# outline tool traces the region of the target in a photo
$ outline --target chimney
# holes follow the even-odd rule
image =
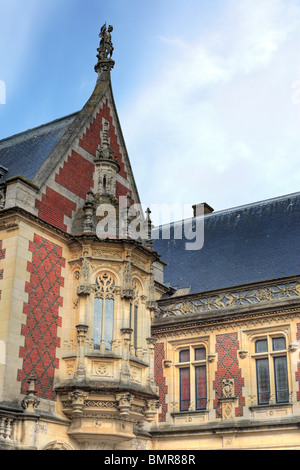
[[[203,214],[204,212],[204,215],[214,212],[214,209],[206,203],[204,202],[205,203],[200,203],[192,206],[193,210],[193,216],[195,217]]]

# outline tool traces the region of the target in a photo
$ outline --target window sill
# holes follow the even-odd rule
[[[187,416],[201,414],[205,414],[209,413],[209,410],[205,409],[207,410],[202,410],[186,411],[172,412],[171,415],[172,417],[183,416]]]
[[[293,406],[291,402],[287,403],[265,404],[259,405],[253,405],[248,408],[251,412],[253,418],[260,418],[258,419],[267,418],[278,418],[287,416],[292,413],[292,408]]]
[[[85,356],[88,357],[98,357],[116,359],[120,359],[123,357],[118,353],[116,354],[115,352],[109,351],[108,350],[104,351],[103,352],[98,349],[94,349],[94,350],[86,352]]]
[[[208,421],[209,411],[209,410],[205,409],[207,410],[184,411],[178,412],[172,412],[171,414],[172,419],[173,417],[174,424],[192,424],[190,425],[200,424]]]
[[[280,403],[268,404],[263,404],[253,405],[248,408],[252,411],[253,410],[265,408],[268,409],[272,408],[276,408],[287,407],[292,406],[292,403],[288,402],[284,403]]]

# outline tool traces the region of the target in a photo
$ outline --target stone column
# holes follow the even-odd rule
[[[77,370],[75,372],[74,376],[78,379],[83,379],[86,377],[85,358],[85,349],[86,335],[88,330],[88,326],[86,325],[77,325],[76,328],[77,332],[78,354]]]
[[[156,339],[154,338],[147,338],[148,349],[149,359],[149,385],[152,391],[156,393],[156,385],[154,375],[154,352],[156,343]]]
[[[121,376],[120,378],[122,383],[129,383],[130,377],[130,369],[129,360],[130,354],[129,350],[131,341],[131,335],[133,331],[132,329],[128,328],[123,328],[121,329],[122,341],[122,355]]]

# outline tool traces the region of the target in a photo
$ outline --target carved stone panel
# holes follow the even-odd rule
[[[92,361],[92,374],[94,377],[111,378],[114,376],[114,370],[113,363],[105,362],[99,360],[96,360]]]

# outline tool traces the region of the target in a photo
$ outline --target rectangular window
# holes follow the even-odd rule
[[[130,303],[129,318],[129,328],[132,329],[133,329],[132,318],[132,304]]]
[[[279,338],[273,338],[272,341],[273,351],[278,351],[285,350],[286,348],[286,344],[284,336]]]
[[[197,361],[202,360],[206,360],[206,349],[204,348],[196,348],[195,351],[195,360]]]
[[[258,404],[268,404],[270,399],[270,388],[269,367],[269,363],[268,358],[256,359],[257,380],[257,384]]]
[[[255,346],[255,352],[258,353],[263,353],[268,352],[268,343],[267,339],[262,339],[264,340],[260,340],[256,341]]]
[[[190,351],[188,350],[184,350],[180,352],[179,357],[179,362],[189,362],[190,360]]]
[[[287,360],[285,355],[280,357],[274,357],[274,371],[275,379],[276,403],[285,403],[289,401],[288,377],[287,368]]]
[[[94,307],[94,321],[93,336],[94,348],[96,349],[100,349],[101,340],[102,336],[102,326],[103,304],[103,299],[101,298],[95,298]]]
[[[133,330],[134,346],[135,350],[137,348],[138,338],[138,307],[136,304],[134,307],[134,325]]]
[[[195,374],[196,396],[196,410],[206,409],[207,397],[206,371],[206,366],[198,366],[196,367],[195,368]]]
[[[112,348],[113,335],[114,317],[114,300],[112,299],[106,299],[105,302],[105,320],[104,335],[104,339],[105,349],[107,350],[111,350]]]
[[[190,369],[189,367],[187,368],[182,368],[179,370],[180,376],[180,411],[188,411],[188,410],[190,406]]]

